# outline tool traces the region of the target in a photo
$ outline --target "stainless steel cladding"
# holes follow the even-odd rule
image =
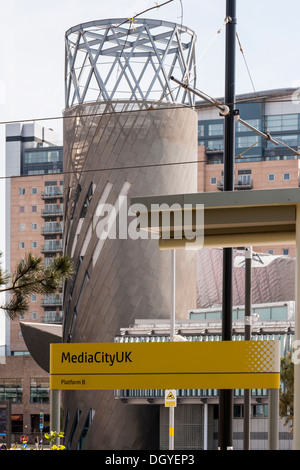
[[[194,34],[183,26],[138,18],[136,22],[116,19],[92,22],[69,29],[66,38],[66,108],[64,112],[64,211],[65,223],[64,234],[65,252],[72,256],[76,270],[74,279],[66,283],[64,291],[64,342],[110,342],[137,318],[146,319],[169,318],[171,287],[171,260],[169,252],[159,252],[158,241],[136,230],[130,232],[129,228],[134,218],[130,206],[130,197],[139,196],[197,192],[197,114],[191,105],[192,97],[175,89],[169,79],[174,72],[174,67],[183,68],[186,78],[194,73]],[[114,391],[69,391],[63,393],[66,441],[68,448],[101,449],[154,449],[159,445],[159,410],[145,402],[139,406],[126,406],[114,397]],[[177,257],[176,318],[187,318],[188,310],[196,307],[195,258],[193,254],[181,250]],[[120,98],[125,84],[130,88],[128,94]],[[101,63],[110,61],[110,66],[102,68]]]

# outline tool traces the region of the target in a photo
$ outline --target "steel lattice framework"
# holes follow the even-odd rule
[[[195,48],[196,36],[194,32],[185,26],[158,20],[144,19],[110,19],[84,23],[71,28],[66,33],[66,63],[65,67],[66,107],[72,106],[93,101],[109,101],[122,99],[128,101],[184,103],[190,105],[194,105],[194,95],[187,90],[174,84],[169,78],[173,75],[181,81],[186,81],[193,87],[196,83],[195,58]]]

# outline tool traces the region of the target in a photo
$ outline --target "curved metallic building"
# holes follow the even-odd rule
[[[129,212],[130,198],[136,196],[195,192],[197,181],[197,163],[197,143],[197,114],[193,107],[193,97],[184,89],[176,87],[170,80],[171,75],[193,82],[195,62],[194,54],[195,34],[184,26],[153,20],[137,19],[133,21],[115,19],[86,23],[70,29],[66,34],[66,108],[64,112],[64,128],[65,252],[73,257],[76,273],[74,279],[66,284],[64,291],[64,311],[63,342],[110,342],[137,318],[144,319],[170,318],[171,260],[169,252],[159,252],[157,240],[142,237],[138,230],[130,230],[135,217]],[[116,399],[113,391],[63,391],[64,427],[67,449],[157,449],[159,445],[159,407],[145,403],[137,406],[127,405]],[[177,291],[176,296],[176,318],[186,318],[188,309],[196,307],[195,266],[194,255],[180,251],[176,260]]]

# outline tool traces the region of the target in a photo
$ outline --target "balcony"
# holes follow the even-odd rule
[[[47,323],[51,323],[60,324],[62,323],[63,313],[62,311],[56,312],[58,311],[49,311],[45,312],[45,317],[42,317],[42,322]]]
[[[61,204],[45,204],[45,208],[43,209],[41,213],[42,217],[53,216],[62,216],[63,214],[63,205]]]
[[[249,190],[253,188],[253,183],[251,179],[250,180],[244,181],[242,181],[238,180],[234,182],[234,190]],[[217,183],[217,186],[218,190],[223,191],[224,185],[223,180]]]
[[[63,227],[62,223],[52,222],[46,222],[44,227],[41,229],[41,233],[44,235],[53,234],[62,234],[63,232]]]
[[[45,295],[44,298],[41,303],[42,306],[46,307],[54,306],[52,307],[58,306],[62,306],[62,294],[47,294],[49,295]]]
[[[41,252],[44,253],[49,252],[53,253],[54,252],[62,252],[63,248],[63,244],[62,240],[56,241],[58,240],[50,240],[44,244],[41,248]]]
[[[43,199],[62,198],[63,196],[63,190],[61,187],[57,186],[48,186],[50,187],[45,187],[45,192],[44,190],[41,194],[41,198]]]

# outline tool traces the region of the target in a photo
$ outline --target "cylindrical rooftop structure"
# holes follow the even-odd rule
[[[188,80],[190,85],[195,85],[196,76],[195,65],[195,47],[196,37],[194,32],[187,27],[163,21],[139,18],[131,19],[112,19],[88,22],[69,29],[66,34],[66,46],[65,91],[66,108],[92,101],[113,101],[117,99],[129,102],[135,101],[150,102],[185,103],[192,106],[195,99],[193,94],[181,87],[175,86],[169,79],[173,75],[182,81]]]
[[[170,318],[171,292],[171,253],[159,251],[158,241],[133,229],[135,215],[130,212],[130,198],[137,196],[197,192],[197,114],[193,107],[193,96],[170,81],[172,74],[193,83],[195,75],[195,34],[184,26],[161,21],[137,18],[131,21],[122,19],[103,20],[82,24],[70,29],[66,34],[66,108],[64,112],[64,130],[65,252],[73,257],[76,273],[73,280],[67,282],[64,291],[64,311],[63,342],[110,342],[136,319]],[[147,400],[138,406],[127,406],[115,398],[114,391],[63,391],[64,427],[67,449],[157,449],[159,432],[159,407],[149,405]],[[187,318],[188,310],[196,307],[195,262],[193,254],[181,251],[176,258],[176,318]]]

